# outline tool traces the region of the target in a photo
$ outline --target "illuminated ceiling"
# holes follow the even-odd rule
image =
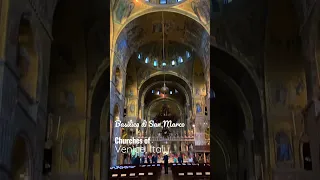
[[[169,6],[181,4],[181,3],[187,1],[185,0],[140,0],[142,1],[149,5],[164,6]]]
[[[116,58],[123,62],[126,67],[128,61],[133,54],[138,52],[139,49],[146,44],[153,42],[162,40],[162,24],[161,26],[162,19],[162,12],[154,12],[139,17],[127,24],[120,34],[116,42],[115,50],[118,56]],[[204,27],[196,21],[186,16],[177,13],[169,12],[163,12],[164,16],[165,28],[165,40],[168,41],[180,43],[185,45],[194,50],[201,59],[203,63],[204,67],[206,67],[210,60],[210,44],[210,40],[209,35]]]

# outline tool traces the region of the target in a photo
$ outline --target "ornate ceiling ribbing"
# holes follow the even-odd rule
[[[160,11],[171,12],[175,17],[165,17],[166,31],[178,31],[180,30],[185,37],[178,36],[180,41],[184,41],[183,44],[191,44],[191,46],[199,47],[203,47],[203,44],[194,44],[196,43],[207,42],[200,40],[208,37],[210,30],[210,4],[209,0],[185,0],[184,2],[180,2],[176,5],[172,6],[152,6],[142,0],[115,0],[111,2],[112,20],[110,39],[111,37],[111,60],[113,60],[115,56],[122,61],[127,61],[130,57],[142,44],[146,44],[148,42],[143,37],[153,38],[149,33],[158,34],[153,32],[156,28],[157,24],[161,23],[161,13],[151,13],[154,12],[162,12]],[[156,35],[153,40],[159,40],[162,36]],[[124,48],[127,49],[131,48],[124,53],[120,50]],[[148,23],[149,27],[144,26]],[[204,55],[202,53],[200,57]],[[206,33],[203,32],[204,29]],[[153,17],[158,16],[160,17]]]

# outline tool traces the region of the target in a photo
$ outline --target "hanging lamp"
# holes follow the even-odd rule
[[[165,35],[164,32],[164,15],[162,11],[162,31],[163,39],[162,43],[163,41],[162,46],[163,44],[162,52],[162,56],[163,60],[162,61],[162,65],[164,65],[163,64],[165,61],[165,52],[164,35]],[[164,96],[165,98],[165,94],[168,94],[166,93],[170,90],[169,89],[166,85],[165,80],[165,72],[164,75],[164,83],[162,88],[161,86],[161,92]],[[165,68],[166,66],[162,66],[163,69],[164,72],[165,70]]]

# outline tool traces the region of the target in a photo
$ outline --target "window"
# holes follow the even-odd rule
[[[142,56],[141,57],[141,53],[138,54],[138,59],[141,60]]]
[[[178,58],[178,62],[181,63],[183,63],[183,59],[180,55]]]
[[[174,94],[173,93],[173,91],[170,91],[170,95]]]
[[[160,91],[157,91],[157,95],[160,95]]]
[[[155,67],[159,66],[158,65],[158,61],[156,60],[154,60],[153,65]]]
[[[190,52],[186,51],[186,57],[189,58],[190,58]]]
[[[175,89],[175,93],[178,93],[178,90]]]
[[[152,90],[151,93],[154,94],[154,90]]]
[[[163,61],[162,66],[165,67],[166,65],[165,61],[164,63]]]
[[[232,2],[232,0],[224,0],[224,4],[228,4]]]
[[[149,57],[146,57],[145,62],[146,64],[149,63]]]
[[[160,4],[167,4],[167,0],[160,0]]]
[[[184,0],[182,0],[177,0],[177,2],[180,2]]]
[[[174,60],[172,60],[171,65],[174,66],[176,65],[176,61]]]

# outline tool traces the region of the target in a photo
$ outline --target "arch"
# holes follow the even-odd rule
[[[161,80],[160,82],[154,82],[147,86],[144,90],[141,96],[141,97],[138,98],[141,99],[142,104],[143,103],[145,98],[146,93],[153,87],[151,86],[157,85],[155,84],[160,84],[160,83],[162,84]],[[185,88],[178,83],[174,84],[176,85],[183,90],[183,94],[184,93],[186,97],[185,96],[187,104],[190,104],[189,94],[187,92]],[[171,83],[171,81],[166,81],[168,84],[168,82]]]
[[[210,33],[210,29],[205,26],[197,17],[178,9],[172,8],[162,9],[164,8],[153,8],[146,10],[139,13],[135,14],[135,16],[130,16],[124,24],[123,23],[121,27],[118,31],[118,34],[116,35],[114,39],[118,40],[119,36],[125,27],[130,23],[140,17],[151,13],[160,12],[169,12],[176,13],[182,15],[183,15],[192,19],[197,22],[206,30],[209,35]]]
[[[209,51],[210,38],[210,34],[203,24],[199,23],[199,21],[195,20],[196,19],[190,17],[185,14],[179,13],[178,9],[155,9],[151,8],[150,11],[152,12],[145,13],[139,16],[134,16],[136,17],[132,20],[127,22],[120,28],[119,32],[114,40],[112,40],[111,46],[114,45],[117,47],[112,47],[110,48],[111,52],[111,59],[113,63],[117,57],[112,57],[115,56],[119,56],[116,54],[121,54],[121,56],[120,60],[122,60],[124,68],[125,67],[127,67],[128,62],[133,53],[133,47],[127,48],[121,52],[118,49],[119,44],[121,44],[120,49],[124,49],[122,48],[128,44],[126,39],[123,39],[122,34],[126,33],[130,29],[126,29],[127,25],[129,27],[134,24],[135,21],[138,21],[138,19],[143,17],[144,16],[151,15],[151,13],[156,13],[160,12],[173,13],[180,15],[182,17],[184,17],[189,20],[193,23],[195,23],[200,26],[196,28],[200,29],[199,30],[196,40],[200,39],[205,40],[205,43],[201,43],[201,45],[197,46],[193,46],[187,43],[183,43],[194,49],[198,49],[196,51],[202,62],[202,64],[205,71],[210,62],[209,55],[208,51]],[[133,33],[137,35],[137,32]]]
[[[11,158],[11,171],[13,179],[20,179],[22,175],[23,177],[27,176],[29,178],[33,179],[33,164],[32,159],[33,161],[32,154],[32,150],[28,136],[23,132],[21,132],[16,135],[12,149]]]
[[[261,87],[262,87],[259,79],[258,76],[255,71],[251,71],[253,66],[247,58],[236,49],[233,48],[232,51],[229,50],[225,47],[216,43],[215,38],[215,36],[210,36],[210,46],[211,46],[227,54],[237,61],[237,62],[241,64],[250,75],[257,89],[261,89]],[[261,92],[259,92],[260,96],[260,100],[264,100],[263,99],[263,93]],[[264,101],[260,101],[262,102]]]
[[[230,167],[231,162],[230,161],[230,156],[224,144],[223,143],[223,142],[219,137],[215,136],[213,137],[212,138],[213,142],[210,142],[214,145],[215,142],[218,145],[219,149],[222,153],[222,156],[224,160],[224,165],[223,169],[226,171],[221,173],[226,173]],[[212,168],[215,168],[215,163],[210,161],[212,165]],[[214,153],[215,150],[215,152],[218,150],[216,149],[215,148],[213,152],[209,152],[212,153]],[[220,175],[212,175],[216,177]],[[221,167],[221,164],[218,165]],[[217,162],[218,162],[220,161],[215,161]],[[216,160],[212,160],[214,161]]]
[[[237,100],[240,104],[240,106],[244,114],[245,122],[247,131],[248,130],[253,130],[253,118],[251,110],[249,103],[247,99],[243,93],[240,87],[228,76],[222,71],[221,70],[217,68],[212,68],[214,69],[210,69],[215,73],[212,73],[213,77],[217,77],[219,79],[224,80],[224,81],[234,93],[237,99]]]
[[[174,99],[169,97],[164,99],[162,98],[158,98],[153,100],[150,104],[147,111],[149,117],[150,115],[150,111],[152,108],[160,103],[160,101],[170,101],[176,103],[177,105],[181,115],[182,113],[183,115],[183,108],[182,108],[180,103],[177,103],[178,102]]]
[[[96,72],[90,84],[88,99],[88,104],[90,105],[88,109],[88,115],[86,116],[90,117],[91,115],[91,109],[92,101],[93,93],[94,95],[98,83],[100,79],[103,75],[106,70],[107,72],[108,68],[110,72],[110,66],[109,62],[110,62],[108,58],[104,60],[103,61]]]
[[[85,166],[89,169],[93,167],[90,165],[90,161],[93,161],[93,155],[92,153],[94,149],[94,144],[93,139],[95,139],[100,136],[100,131],[96,131],[96,128],[100,128],[99,127],[101,123],[101,112],[106,99],[110,93],[109,92],[110,87],[110,83],[102,77],[108,77],[110,74],[109,61],[108,57],[102,61],[102,62],[98,68],[92,80],[91,81],[88,93],[87,102],[88,100],[87,113],[86,130],[90,135],[91,136],[86,136],[86,140],[85,143],[89,145],[87,146],[86,147],[86,151]]]
[[[31,24],[31,13],[24,13],[21,15],[18,33],[18,37],[17,54],[16,66],[18,70],[19,78],[19,84],[31,98],[36,99],[37,93],[39,70],[40,69],[38,55],[35,46],[35,39]]]
[[[142,80],[139,86],[138,85],[138,90],[140,90],[144,83],[148,80],[156,76],[161,75],[171,75],[176,77],[184,81],[188,86],[191,92],[192,89],[191,82],[188,80],[183,76],[178,76],[180,75],[176,72],[170,71],[162,72],[164,71],[157,71],[157,72],[150,74],[146,79]]]

